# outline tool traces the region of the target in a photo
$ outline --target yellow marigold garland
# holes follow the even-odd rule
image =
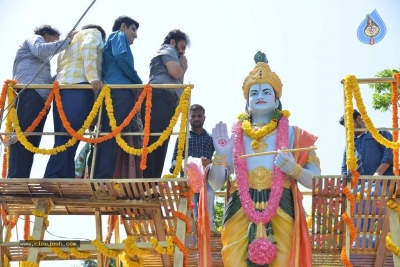
[[[76,247],[70,247],[70,253],[76,257],[74,258],[81,259],[87,259],[91,256],[91,252],[84,252],[78,251]]]
[[[138,262],[131,260],[127,254],[124,251],[123,256],[121,259],[123,266],[132,267],[142,267],[144,262],[144,258],[140,257],[138,257]]]
[[[174,241],[175,241],[173,237],[168,237],[167,240],[167,247],[162,247],[158,244],[158,240],[156,238],[152,238],[150,241],[155,250],[160,254],[164,254],[171,255],[174,253]]]
[[[45,228],[48,228],[49,224],[48,215],[35,209],[34,211],[33,209],[32,215],[36,216],[37,217],[42,217],[44,218],[44,222]]]
[[[150,253],[150,250],[141,249],[136,246],[135,243],[135,239],[133,236],[129,236],[124,240],[123,241],[124,245],[126,254],[130,256],[131,257],[137,256],[139,259],[140,261],[142,255],[143,256],[144,256]]]
[[[24,261],[21,263],[21,267],[39,267],[38,263],[28,261]]]
[[[65,252],[59,247],[55,246],[51,246],[50,249],[61,259],[65,259],[63,260],[70,258],[70,254]]]
[[[96,239],[91,242],[91,243],[95,246],[97,250],[101,252],[104,256],[109,257],[110,257],[114,258],[119,257],[117,256],[121,254],[121,251],[112,250],[107,248],[100,240]]]

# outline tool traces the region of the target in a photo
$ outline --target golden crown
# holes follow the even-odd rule
[[[242,87],[244,99],[248,100],[249,88],[255,84],[267,83],[271,85],[276,92],[279,99],[281,98],[282,92],[282,83],[278,75],[271,71],[270,67],[269,67],[267,59],[264,53],[258,51],[254,57],[256,64],[254,68],[245,79]]]

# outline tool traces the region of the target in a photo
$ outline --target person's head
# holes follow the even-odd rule
[[[354,122],[354,128],[365,128],[365,125],[361,117],[361,115],[358,110],[354,109],[353,112],[353,117],[352,115]],[[343,126],[345,126],[345,115],[344,115],[340,118],[339,123]],[[364,132],[363,131],[359,131],[354,133],[357,135],[359,135]]]
[[[104,41],[105,43],[106,35],[106,34],[104,30],[101,26],[93,24],[86,24],[88,25],[84,25],[81,29],[83,30],[90,29],[95,29],[99,30],[102,36],[103,43]]]
[[[205,110],[203,106],[196,104],[195,104],[190,107],[190,124],[192,128],[203,128],[204,123],[205,119]]]
[[[52,27],[49,25],[43,25],[36,27],[34,31],[34,34],[42,36],[45,40],[47,42],[54,42],[59,40],[60,36],[60,32],[56,29]]]
[[[268,62],[264,53],[258,52],[257,53],[254,58],[256,62],[256,66],[254,68],[245,79],[242,87],[243,95],[246,100],[246,107],[251,115],[252,113],[256,112],[261,115],[271,115],[274,109],[282,110],[281,98],[282,92],[282,83],[278,75],[272,72],[267,62]]]
[[[181,55],[185,54],[186,47],[190,47],[190,40],[188,35],[181,31],[177,29],[170,31],[167,36],[166,36],[162,45],[167,44],[174,46],[177,51],[179,55]]]
[[[129,43],[133,44],[134,39],[138,38],[137,37],[137,31],[139,27],[139,23],[133,19],[127,16],[121,16],[116,19],[112,28],[113,33],[114,32],[119,30],[123,32],[127,38]]]

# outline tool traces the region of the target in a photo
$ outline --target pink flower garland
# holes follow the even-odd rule
[[[253,204],[253,201],[250,195],[247,173],[247,163],[245,158],[240,158],[240,156],[245,154],[243,139],[243,132],[240,121],[234,125],[233,130],[235,136],[233,152],[234,158],[234,166],[237,179],[239,195],[240,201],[245,214],[254,224],[267,224],[272,218],[276,214],[282,194],[285,175],[278,167],[274,165],[273,174],[273,180],[270,197],[268,204],[265,210],[261,212],[256,211]],[[250,244],[248,250],[249,259],[253,262],[260,265],[272,263],[278,253],[275,245],[267,239],[257,239]],[[279,122],[277,133],[276,147],[279,148],[283,147],[288,147],[288,118],[282,117]]]

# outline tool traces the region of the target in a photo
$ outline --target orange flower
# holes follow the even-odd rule
[[[147,167],[147,163],[148,147],[150,135],[150,125],[151,113],[152,101],[151,103],[152,97],[152,87],[148,84],[146,84],[144,88],[147,92],[146,97],[145,118],[144,134],[143,145],[143,150],[140,163],[140,168],[144,171]]]
[[[355,199],[354,195],[352,195],[350,191],[346,186],[343,190],[343,192],[346,196],[350,202],[351,209],[351,213],[354,213],[355,209]]]
[[[178,218],[185,222],[186,226],[186,233],[189,233],[190,231],[190,223],[189,219],[186,215],[179,211],[175,211],[173,215]]]
[[[110,243],[111,237],[116,225],[116,223],[118,219],[118,215],[109,215],[108,218],[108,223],[106,239],[104,242],[104,244],[106,244]]]
[[[183,267],[187,267],[188,265],[189,254],[188,250],[183,243],[179,240],[177,236],[172,236],[175,244],[183,253],[184,255],[184,260]]]
[[[24,218],[24,240],[28,240],[28,239],[30,235],[30,215],[25,215]]]
[[[110,133],[104,136],[96,138],[87,138],[77,133],[70,125],[66,117],[61,100],[58,83],[54,81],[53,88],[55,95],[55,100],[59,114],[61,120],[64,127],[69,134],[76,139],[84,142],[91,143],[99,143],[110,139],[114,137],[121,132],[123,128],[127,126],[138,111],[147,93],[146,88],[140,95],[138,100],[135,105],[131,111],[122,123]]]

